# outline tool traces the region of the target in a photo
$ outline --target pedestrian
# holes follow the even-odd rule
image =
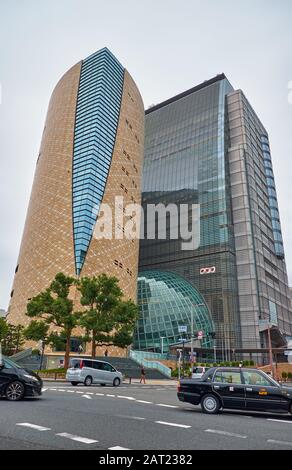
[[[107,357],[108,355],[108,350],[106,349],[104,353],[104,356]]]
[[[146,384],[146,376],[144,367],[142,365],[141,370],[141,372],[140,383],[144,382],[142,383]]]

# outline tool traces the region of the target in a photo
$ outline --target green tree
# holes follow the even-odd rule
[[[132,343],[132,339],[134,327],[137,317],[137,306],[131,301],[122,301],[123,292],[118,285],[118,279],[115,277],[110,277],[105,274],[102,274],[97,277],[90,278],[86,277],[81,278],[78,289],[81,294],[80,304],[89,308],[83,312],[79,323],[86,331],[86,341],[90,340],[92,345],[91,352],[95,358],[97,345],[102,346],[118,346],[123,348]]]
[[[24,343],[24,339],[23,334],[24,327],[21,325],[15,325],[7,323],[6,319],[0,318],[0,339],[2,347],[2,353],[6,355],[10,355],[15,354],[20,350]]]
[[[70,287],[76,283],[75,279],[67,276],[62,273],[58,273],[48,288],[36,296],[31,299],[27,305],[27,315],[32,318],[38,318],[42,319],[44,324],[51,326],[53,325],[59,328],[60,334],[64,335],[66,341],[64,367],[67,368],[69,363],[70,345],[70,341],[72,334],[72,330],[77,326],[80,313],[76,312],[73,312],[73,301],[69,299]],[[36,335],[39,333],[48,334],[45,330],[44,325],[39,323],[31,327],[30,333]],[[51,341],[57,336],[56,333],[52,333],[46,339]]]

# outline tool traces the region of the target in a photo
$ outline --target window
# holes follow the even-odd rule
[[[102,370],[103,368],[102,366],[104,365],[100,362],[93,362],[93,368],[98,370]]]
[[[217,371],[214,378],[214,382],[225,383],[230,383],[241,384],[241,376],[240,372],[226,371]]]
[[[86,367],[92,368],[92,361],[88,360],[83,360],[83,366]]]
[[[104,371],[114,372],[115,370],[111,365],[107,363],[103,363],[102,366],[104,367],[102,367]]]
[[[243,375],[245,384],[253,385],[268,386],[274,386],[275,384],[270,381],[265,376],[258,372],[254,371],[243,371]]]

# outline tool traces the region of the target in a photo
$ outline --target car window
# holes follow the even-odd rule
[[[93,368],[98,370],[102,370],[103,368],[103,363],[99,362],[93,362]]]
[[[83,360],[83,366],[86,367],[92,368],[92,361],[88,360]]]
[[[218,370],[215,375],[214,380],[214,382],[227,383],[231,383],[240,384],[242,383],[241,379],[241,375],[240,372],[228,371],[220,371]]]
[[[103,370],[113,372],[115,370],[111,365],[107,363],[103,363]]]
[[[9,359],[5,358],[4,361],[5,368],[16,368],[21,369],[22,367],[17,364],[13,361]]]
[[[80,368],[81,360],[75,359],[76,360],[72,359],[70,362],[70,367],[73,368],[77,369]]]
[[[243,375],[245,384],[253,385],[268,386],[275,386],[271,381],[260,373],[255,371],[243,371]]]
[[[202,367],[195,367],[193,370],[194,373],[203,373],[204,371]]]

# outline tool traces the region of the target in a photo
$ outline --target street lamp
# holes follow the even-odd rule
[[[204,302],[199,304],[196,304],[192,307],[191,312],[191,363],[193,363],[193,339],[194,335],[193,320],[193,309],[197,307],[205,306]]]

